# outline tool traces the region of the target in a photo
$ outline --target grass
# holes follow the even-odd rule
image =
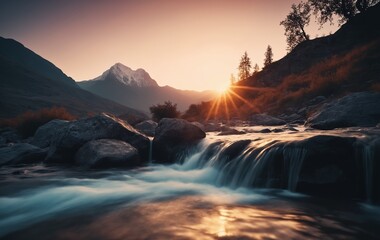
[[[48,122],[55,119],[70,120],[74,120],[76,117],[68,112],[65,108],[61,107],[54,107],[50,108],[44,108],[37,111],[28,111],[21,114],[13,118],[0,120],[0,127],[10,127],[14,128],[24,137],[28,137],[33,136],[38,128]]]

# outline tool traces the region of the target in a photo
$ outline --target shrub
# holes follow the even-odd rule
[[[16,129],[23,137],[33,136],[36,131],[39,127],[52,120],[57,119],[68,120],[72,120],[76,118],[71,114],[63,107],[53,107],[51,108],[45,108],[35,111],[28,111],[21,114],[14,118],[1,120],[0,123],[0,127],[12,127]]]
[[[154,105],[150,107],[150,111],[152,115],[152,119],[157,122],[159,121],[163,118],[177,118],[180,116],[180,112],[177,109],[177,104],[174,104],[170,101],[165,101],[164,104],[160,104]]]

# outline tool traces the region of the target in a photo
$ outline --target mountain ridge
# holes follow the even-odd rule
[[[91,80],[76,82],[80,87],[86,90],[103,97],[117,102],[124,105],[139,109],[145,112],[149,112],[149,107],[156,104],[160,104],[166,101],[171,101],[176,104],[179,110],[184,111],[194,102],[209,101],[217,94],[212,91],[208,91],[180,90],[167,85],[165,86],[159,86],[157,82],[151,78],[148,72],[140,68],[134,71],[130,68],[120,63],[116,63],[103,73],[102,75]],[[135,73],[142,74],[139,78],[132,78]],[[142,84],[136,83],[136,79],[143,83]],[[119,70],[125,70],[120,72]]]
[[[29,110],[34,111],[42,108],[59,107],[63,107],[76,116],[82,117],[102,112],[106,112],[116,115],[122,115],[145,119],[148,117],[140,111],[127,107],[98,96],[82,89],[76,84],[74,80],[63,73],[63,71],[47,60],[25,47],[20,43],[12,39],[7,39],[0,37],[0,118],[9,118],[14,117]]]

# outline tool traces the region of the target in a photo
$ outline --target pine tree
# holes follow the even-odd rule
[[[265,53],[264,66],[264,68],[272,63],[273,59],[273,54],[272,49],[270,45],[269,44]]]
[[[245,51],[244,55],[241,58],[240,63],[238,68],[239,72],[239,80],[243,80],[248,78],[250,75],[250,69],[252,68],[251,65],[251,61],[249,57],[248,56],[247,52]]]
[[[258,64],[256,63],[253,69],[253,72],[254,74],[259,72],[260,69]]]

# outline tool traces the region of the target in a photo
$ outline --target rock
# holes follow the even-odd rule
[[[56,135],[56,133],[60,131],[60,129],[64,127],[69,124],[69,121],[63,120],[55,119],[41,126],[37,129],[35,134],[31,142],[31,144],[37,146],[41,148],[45,148],[50,146],[52,138]]]
[[[219,164],[223,165],[228,162],[240,155],[243,151],[251,142],[251,140],[240,140],[235,142],[234,142],[230,145],[223,149],[223,150],[220,154],[220,158],[222,158],[218,161],[219,163]]]
[[[308,102],[307,104],[308,106],[313,105],[319,104],[325,101],[326,99],[326,97],[324,96],[318,96],[314,98],[309,101]]]
[[[317,195],[336,195],[349,196],[353,197],[355,194],[356,168],[355,147],[354,149],[355,138],[320,135],[303,140],[290,143],[284,147],[284,159],[290,169],[287,173],[292,172],[292,161],[297,162],[296,160],[302,155],[300,151],[304,151],[304,160],[294,165],[301,164],[298,182],[294,190],[305,193]]]
[[[88,142],[79,149],[75,156],[75,162],[80,165],[91,168],[98,168],[121,167],[133,167],[141,165],[140,157],[136,148],[125,142],[119,140],[105,139],[100,139]]]
[[[134,126],[136,130],[137,130],[142,133],[148,136],[154,136],[156,127],[158,126],[158,124],[152,120],[148,120],[141,122]]]
[[[265,114],[254,114],[256,115],[252,115],[250,119],[251,121],[251,125],[255,125],[270,126],[274,126],[283,125],[287,123],[285,121],[275,117]]]
[[[204,126],[204,131],[207,132],[214,132],[221,131],[221,125],[218,123],[206,123]]]
[[[354,93],[324,105],[320,110],[315,113],[308,119],[307,124],[313,128],[325,130],[337,128],[358,126],[367,127],[375,126],[380,120],[380,93],[362,92],[358,93]]]
[[[270,130],[275,133],[285,132],[283,131],[285,130],[280,128],[277,128]]]
[[[32,145],[27,143],[17,143],[13,144],[9,144],[8,146],[0,148],[0,165],[19,164],[27,164],[31,163],[42,162],[46,155],[47,152],[48,151]]]
[[[293,122],[304,121],[304,118],[300,115],[296,113],[294,113],[290,115],[285,115],[285,114],[279,117],[282,117],[280,118],[287,122]]]
[[[241,131],[238,130],[227,126],[223,126],[221,129],[221,131],[218,135],[220,136],[225,135],[236,135],[245,134],[245,132]]]
[[[267,128],[265,128],[261,130],[260,129],[259,133],[271,133],[271,130]]]
[[[22,138],[15,129],[6,127],[8,128],[1,129],[0,132],[0,144],[15,143],[21,142]]]
[[[202,123],[198,122],[192,122],[190,123],[196,126],[202,130],[203,131],[205,131],[205,127]]]
[[[169,118],[165,118],[160,121],[156,130],[155,136],[153,140],[153,159],[158,162],[167,163],[174,162],[178,160],[178,155],[184,153],[184,151],[195,144],[206,136],[205,132],[198,127],[192,124],[185,120],[179,119]]]
[[[74,156],[78,149],[91,140],[104,139],[114,139],[124,141],[130,144],[137,149],[142,160],[147,160],[150,142],[148,138],[138,132],[126,122],[120,119],[104,114],[71,122],[58,130],[52,138],[48,154],[45,160],[48,163],[72,163],[74,160]]]

